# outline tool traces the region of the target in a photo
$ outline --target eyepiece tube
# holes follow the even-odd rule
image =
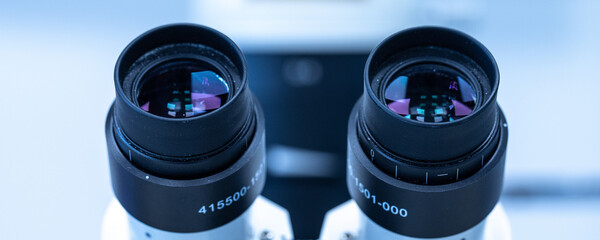
[[[468,154],[484,142],[496,124],[498,117],[496,99],[499,77],[495,61],[487,49],[474,39],[462,33],[449,29],[430,27],[403,31],[388,38],[372,52],[365,68],[365,97],[363,103],[365,124],[374,138],[396,154],[409,158],[427,161],[443,161]],[[403,117],[398,111],[402,111],[406,113]]]
[[[115,82],[117,98],[115,104],[115,120],[119,127],[136,144],[157,154],[170,157],[185,158],[195,157],[215,151],[230,142],[237,133],[244,130],[252,115],[253,98],[247,89],[246,63],[241,52],[231,40],[222,34],[209,28],[187,24],[161,26],[143,34],[127,46],[117,61],[115,72]],[[186,79],[181,79],[185,72],[193,73]],[[162,114],[156,112],[160,108],[164,109]],[[175,116],[167,117],[170,110]],[[158,95],[152,99],[145,95]],[[228,96],[221,98],[226,91]],[[170,82],[170,78],[179,80]]]
[[[366,64],[364,76],[364,94],[357,102],[350,117],[348,132],[348,163],[347,184],[352,197],[365,215],[376,225],[399,235],[420,238],[438,238],[463,233],[480,224],[492,210],[498,201],[502,187],[506,147],[508,135],[506,120],[496,101],[499,79],[496,63],[489,51],[480,42],[465,34],[451,29],[436,27],[418,27],[399,32],[389,37],[373,50]]]
[[[131,217],[141,223],[136,225],[152,230],[184,234],[209,231],[225,225],[242,215],[260,194],[265,182],[265,154],[264,119],[261,107],[248,87],[246,62],[240,50],[231,39],[211,28],[192,24],[171,24],[152,29],[132,41],[120,55],[115,68],[116,99],[106,119],[106,133],[112,184],[116,198]],[[143,236],[144,232],[135,234]]]

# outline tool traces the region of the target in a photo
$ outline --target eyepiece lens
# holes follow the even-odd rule
[[[385,89],[384,96],[386,105],[394,112],[400,115],[410,119],[422,122],[450,122],[464,117],[472,113],[476,102],[476,93],[473,87],[462,74],[451,68],[439,65],[427,64],[409,67],[402,69],[393,75]]]
[[[140,85],[137,96],[137,102],[139,107],[145,111],[160,116],[174,118],[186,118],[201,115],[216,110],[225,104],[228,98],[230,92],[229,85],[217,71],[205,64],[192,61],[179,61],[162,64],[151,70],[141,78]]]

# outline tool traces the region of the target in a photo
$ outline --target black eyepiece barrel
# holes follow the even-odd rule
[[[363,102],[364,118],[366,126],[374,138],[389,150],[403,157],[425,161],[442,161],[466,155],[484,142],[497,123],[498,113],[496,101],[496,95],[499,82],[499,76],[495,61],[487,49],[473,38],[457,31],[443,28],[429,27],[403,31],[388,38],[372,52],[365,69],[365,97]],[[384,101],[385,88],[394,80],[394,75],[408,68],[414,68],[420,65],[424,67],[412,71],[421,71],[425,74],[424,78],[455,78],[453,79],[434,79],[413,88],[430,88],[428,89],[416,89],[407,107],[425,111],[432,107],[425,101],[416,102],[422,97],[426,100],[437,101],[438,105],[434,110],[446,111],[442,106],[445,100],[451,104],[456,102],[454,108],[466,106],[455,106],[460,95],[451,97],[453,88],[463,90],[463,94],[475,94],[474,108],[468,110],[468,116],[448,122],[429,122],[410,119],[395,112]],[[420,84],[408,78],[408,89],[387,89],[410,92],[411,83]],[[403,98],[390,99],[400,106],[409,96]],[[474,86],[465,93],[462,88]],[[430,90],[433,94],[428,94],[425,90]],[[448,114],[441,113],[441,118]],[[414,79],[419,82],[425,79]],[[440,92],[436,96],[435,91]]]
[[[247,86],[246,61],[240,50],[233,41],[218,31],[203,26],[191,24],[171,24],[152,29],[132,41],[124,50],[117,62],[115,72],[116,99],[107,117],[106,130],[111,176],[115,196],[130,215],[148,226],[165,231],[185,233],[205,231],[224,225],[242,214],[254,201],[261,192],[265,182],[265,166],[264,117],[258,102]]]
[[[161,176],[176,178],[193,178],[213,173],[224,168],[244,150],[234,143],[244,137],[243,142],[248,141],[252,134],[242,134],[251,131],[254,124],[253,107],[255,103],[251,93],[247,91],[246,64],[241,52],[231,40],[219,32],[202,26],[186,24],[159,27],[141,35],[125,48],[116,65],[115,74],[115,83],[117,96],[114,108],[115,125],[120,145],[133,144],[153,157],[136,163],[147,170]],[[178,164],[185,161],[186,165]]]
[[[252,101],[250,96],[245,90],[247,85],[246,74],[246,63],[239,50],[231,40],[222,34],[209,28],[193,25],[168,25],[155,29],[140,36],[127,46],[119,58],[115,71],[115,84],[118,97],[115,106],[115,116],[118,124],[131,140],[141,147],[162,155],[178,157],[187,157],[205,154],[212,151],[229,142],[242,127],[251,114]],[[218,110],[199,117],[181,118],[167,118],[155,115],[143,110],[133,99],[138,97],[143,78],[143,74],[164,63],[171,62],[175,59],[201,62],[219,69],[231,85],[231,98]]]
[[[348,167],[347,182],[351,196],[366,215],[379,225],[393,232],[406,236],[427,238],[446,237],[463,232],[480,223],[492,210],[498,201],[502,187],[508,130],[504,116],[496,101],[499,79],[496,63],[489,51],[480,42],[465,34],[454,30],[437,27],[418,27],[399,32],[387,38],[372,51],[365,68],[365,89],[363,97],[357,103],[350,117],[348,139]]]

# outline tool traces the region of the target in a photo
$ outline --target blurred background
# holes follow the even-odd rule
[[[176,22],[192,22],[208,25],[230,36],[248,56],[250,86],[266,109],[268,148],[268,182],[264,195],[289,209],[297,238],[317,237],[324,212],[349,198],[343,182],[347,119],[350,109],[361,93],[363,66],[370,50],[391,33],[413,26],[432,25],[451,27],[468,33],[483,43],[494,55],[500,68],[501,78],[498,100],[508,119],[510,132],[504,193],[501,200],[511,221],[513,239],[597,239],[600,234],[600,109],[598,102],[600,58],[600,2],[589,0],[556,1],[406,0],[239,0],[217,1],[84,1],[0,1],[0,239],[99,239],[103,214],[113,195],[110,186],[104,132],[105,117],[114,98],[113,75],[115,61],[122,50],[137,35],[159,25]]]

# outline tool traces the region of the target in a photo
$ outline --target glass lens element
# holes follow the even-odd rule
[[[402,69],[391,78],[384,92],[384,97],[387,105],[391,110],[400,115],[410,119],[422,122],[450,122],[464,117],[472,113],[475,106],[476,98],[477,97],[473,87],[466,81],[464,76],[460,74],[456,70],[443,66],[431,64],[423,64]]]
[[[216,110],[226,103],[230,91],[227,82],[215,71],[203,64],[191,61],[180,61],[160,65],[147,73],[141,80],[141,86],[138,92],[137,101],[140,108],[155,115],[174,118],[186,118],[201,115]]]

